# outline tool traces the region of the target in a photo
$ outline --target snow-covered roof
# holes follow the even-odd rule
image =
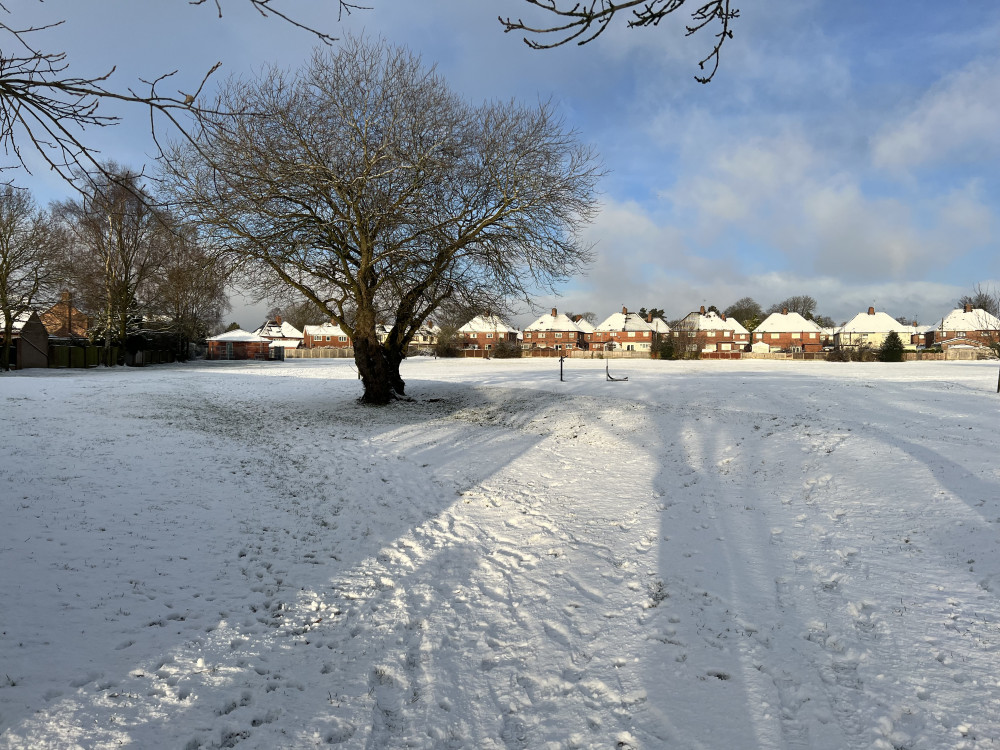
[[[266,342],[270,340],[254,333],[249,332],[242,329],[235,329],[207,339],[207,341],[234,342]]]
[[[643,318],[636,313],[632,312],[628,312],[623,308],[622,312],[615,313],[610,316],[594,329],[599,332],[613,331],[652,331],[653,329]]]
[[[304,325],[304,333],[313,336],[345,336],[347,335],[339,325],[334,325],[331,321],[327,321],[320,325]]]
[[[887,333],[891,331],[909,335],[913,330],[912,326],[901,323],[884,312],[872,312],[871,307],[868,312],[859,313],[841,328],[839,332],[848,333]]]
[[[693,312],[684,318],[684,328],[687,330],[726,330],[734,333],[749,334],[748,330],[734,318],[724,318],[714,311],[708,311],[707,313]]]
[[[582,332],[587,333],[593,333],[595,329],[594,325],[592,324],[581,316],[576,320],[574,320],[575,324]]]
[[[657,317],[653,317],[649,324],[656,333],[663,334],[669,333],[671,329],[665,321]]]
[[[20,332],[33,314],[32,310],[21,313],[15,317],[13,322],[12,331],[15,335]],[[6,316],[0,313],[0,330],[6,327]]]
[[[979,308],[967,310],[963,308],[954,310],[943,318],[938,328],[943,331],[1000,331],[1000,319],[983,309]]]
[[[270,348],[277,348],[279,347],[289,349],[293,349],[298,348],[302,341],[301,339],[268,339],[270,342]]]
[[[268,339],[302,339],[304,334],[286,321],[279,322],[274,319],[269,319],[253,332]]]
[[[460,328],[459,331],[463,333],[516,333],[516,329],[512,328],[502,321],[499,317],[492,315],[483,316],[481,315],[474,318]]]
[[[551,312],[543,315],[523,330],[528,331],[560,331],[581,332],[582,330],[577,324],[565,314],[558,313],[554,307]]]
[[[779,333],[820,332],[821,328],[813,321],[807,319],[797,312],[774,312],[756,327],[755,332]]]

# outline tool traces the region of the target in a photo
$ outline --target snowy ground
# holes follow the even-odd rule
[[[372,410],[355,403],[360,387],[350,362],[212,363],[91,371],[30,371],[0,378],[4,439],[0,468],[0,748],[398,748],[995,748],[1000,742],[1000,445],[996,363],[845,364],[769,362],[611,363],[629,382],[607,383],[601,362],[569,361],[561,384],[556,361],[417,361],[403,365],[414,401]]]

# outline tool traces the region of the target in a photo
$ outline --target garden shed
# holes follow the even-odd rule
[[[36,312],[26,312],[19,315],[14,321],[12,333],[12,341],[10,362],[13,369],[43,368],[48,367],[48,332]],[[2,346],[2,331],[5,322],[0,315],[0,346]]]
[[[206,360],[264,360],[269,359],[270,340],[242,329],[236,329],[207,339],[207,348]]]

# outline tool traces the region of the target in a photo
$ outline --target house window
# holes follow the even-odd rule
[[[634,338],[637,332],[631,331],[628,332],[628,337],[630,337]]]
[[[763,337],[763,333],[756,333],[755,335],[757,339],[757,340],[761,340]]]
[[[815,332],[809,334],[809,338],[812,339],[816,339],[817,335]]]
[[[561,332],[557,332],[554,334],[555,338],[561,338],[563,337],[563,333]]]
[[[492,333],[487,333],[486,336],[487,339],[490,339],[494,338],[494,334]]]
[[[340,336],[339,338],[338,336],[340,342],[345,342],[347,341],[347,337],[345,336]]]
[[[776,340],[779,338],[779,334],[775,333],[771,333],[770,336],[772,340]]]
[[[690,338],[694,338],[696,336],[696,332],[694,331],[689,331],[688,333],[688,337]]]
[[[716,333],[715,331],[708,331],[706,335],[708,336],[706,337],[715,337]]]

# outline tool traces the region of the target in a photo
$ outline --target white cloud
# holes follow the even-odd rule
[[[974,160],[998,156],[997,134],[1000,130],[1000,59],[977,61],[946,77],[928,91],[902,119],[883,128],[872,140],[872,157],[874,165],[893,171],[904,172],[922,165]]]

